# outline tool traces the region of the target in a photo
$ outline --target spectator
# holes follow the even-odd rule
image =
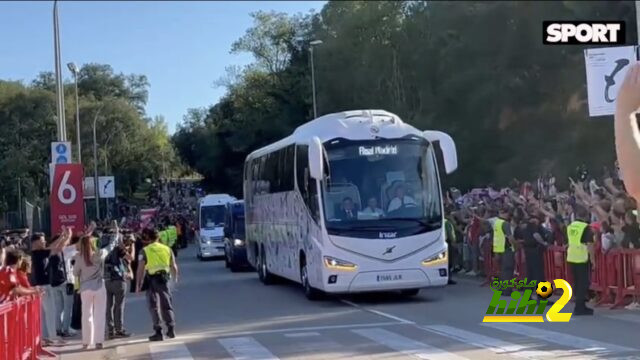
[[[48,261],[48,272],[51,289],[55,304],[55,315],[56,333],[59,337],[66,338],[74,335],[70,329],[73,305],[73,296],[74,288],[70,262],[76,251],[73,245],[67,246],[68,241],[62,249],[57,249],[50,253]]]
[[[52,253],[60,253],[72,235],[69,229],[63,228],[62,235],[53,239],[47,247],[43,233],[35,233],[31,239],[31,245],[32,253],[31,257],[32,263],[32,268],[31,285],[42,287],[44,292],[41,309],[43,340],[45,346],[65,344],[64,342],[57,338],[56,327],[56,314],[55,295],[51,285],[51,281],[49,273],[49,258]]]
[[[125,298],[127,290],[127,281],[131,280],[133,276],[130,265],[133,258],[134,251],[133,246],[135,239],[132,235],[127,235],[120,244],[111,251],[105,260],[105,284],[107,299],[107,305],[106,318],[108,334],[109,339],[130,337],[130,334],[123,328],[124,320],[124,312]]]
[[[18,281],[19,285],[25,288],[32,288],[30,283],[29,278],[31,274],[31,256],[24,255],[18,267],[17,272]]]
[[[624,81],[618,93],[616,104],[615,121],[615,134],[616,150],[620,167],[625,185],[631,196],[637,199],[640,198],[640,131],[638,127],[637,116],[637,111],[640,106],[640,64],[636,63],[629,68]]]
[[[106,293],[104,279],[104,261],[110,251],[115,244],[115,242],[110,245],[108,249],[97,249],[92,237],[86,235],[81,238],[79,245],[79,250],[74,259],[74,275],[79,278],[82,307],[82,348],[86,349],[95,342],[96,349],[102,349],[105,335],[106,297]]]
[[[42,291],[38,288],[26,288],[19,283],[18,268],[22,260],[23,254],[20,250],[13,249],[6,252],[5,257],[5,263],[0,272],[0,304],[10,300],[17,296],[24,296],[37,294]]]
[[[625,215],[625,223],[622,229],[624,236],[622,242],[622,248],[629,248],[640,249],[640,226],[638,223],[636,215],[631,211],[627,211]]]

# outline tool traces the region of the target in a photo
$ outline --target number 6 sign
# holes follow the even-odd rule
[[[81,231],[84,226],[83,182],[83,168],[81,164],[56,164],[54,168],[53,186],[50,197],[51,211],[51,231],[52,235],[58,234],[61,230],[62,226],[70,227],[74,232]]]

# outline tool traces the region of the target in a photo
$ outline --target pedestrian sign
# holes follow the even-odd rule
[[[70,142],[51,142],[51,163],[56,164],[67,164],[71,163],[71,147]]]

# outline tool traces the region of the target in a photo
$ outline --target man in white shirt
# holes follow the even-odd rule
[[[395,196],[389,203],[387,213],[390,213],[406,206],[415,207],[417,205],[414,199],[410,197],[405,195],[405,187],[402,183],[396,187],[395,192]]]
[[[375,197],[371,197],[368,201],[368,206],[361,211],[365,214],[370,215],[374,215],[379,217],[383,217],[384,213],[382,209],[378,207],[377,200]]]

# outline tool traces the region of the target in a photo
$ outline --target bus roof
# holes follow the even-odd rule
[[[236,200],[236,198],[230,195],[226,194],[210,194],[200,199],[200,206],[219,205],[223,205]]]
[[[248,155],[248,159],[274,151],[291,144],[308,144],[315,135],[323,142],[336,138],[342,138],[354,140],[368,140],[378,138],[397,138],[412,135],[423,137],[423,133],[414,127],[405,123],[395,114],[382,110],[353,110],[325,115],[301,125],[289,136],[255,151]]]

